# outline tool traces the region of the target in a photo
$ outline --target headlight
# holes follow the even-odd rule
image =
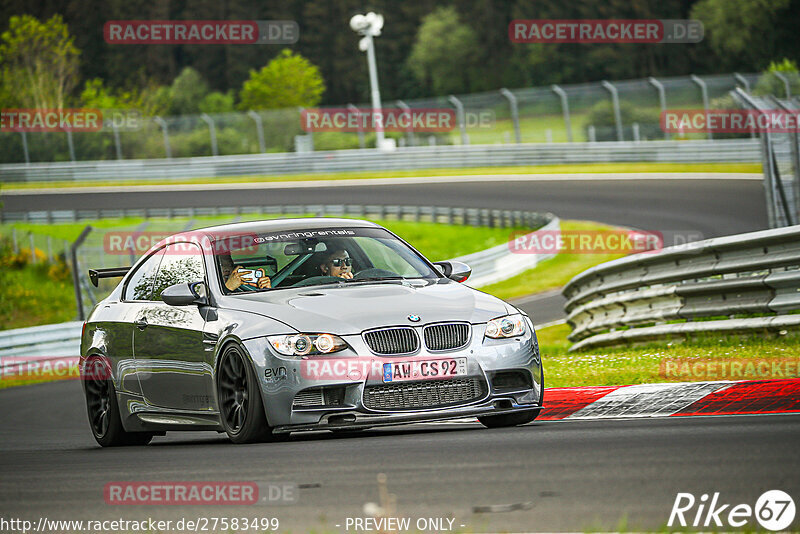
[[[488,322],[485,336],[494,339],[507,338],[519,336],[525,333],[525,323],[522,314],[515,314],[494,319]]]
[[[272,347],[280,354],[290,356],[298,356],[328,354],[342,350],[347,347],[347,343],[338,336],[330,334],[325,333],[321,334],[300,334],[269,336],[267,338]]]

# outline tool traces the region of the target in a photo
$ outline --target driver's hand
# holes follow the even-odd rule
[[[348,279],[353,279],[353,273],[349,271],[342,273],[341,278]]]
[[[270,289],[271,287],[271,281],[269,277],[264,276],[264,277],[258,279],[257,283],[257,287],[260,289]]]
[[[241,273],[239,271],[241,268],[241,266],[236,266],[228,279],[225,284],[226,288],[231,291],[238,289],[244,282],[241,277]]]

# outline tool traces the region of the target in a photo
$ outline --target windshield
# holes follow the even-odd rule
[[[420,255],[386,230],[377,228],[359,228],[345,229],[337,228],[227,236],[215,242],[217,273],[225,294],[333,284],[379,282],[393,280],[441,278]]]

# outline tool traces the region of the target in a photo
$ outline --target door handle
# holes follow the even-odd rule
[[[134,325],[140,330],[144,330],[148,325],[146,318],[143,317],[135,321]]]

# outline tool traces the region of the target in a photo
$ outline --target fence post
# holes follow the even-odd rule
[[[515,96],[511,91],[506,88],[501,88],[500,91],[501,94],[508,99],[513,123],[516,141],[517,145],[521,143],[521,134],[520,129],[518,109],[518,105],[517,100]]]
[[[666,99],[665,90],[663,84],[653,77],[648,78],[649,83],[655,87],[659,95],[659,101],[662,114],[666,113],[667,108],[666,105]],[[670,136],[669,132],[665,131],[664,134],[664,138],[668,140]]]
[[[463,105],[460,100],[453,95],[448,95],[448,101],[456,107],[457,114],[459,125],[462,145],[468,145],[469,143],[466,131],[465,118],[464,113],[464,109]]]
[[[593,125],[589,125],[587,129],[588,132],[589,142],[593,143],[596,142],[596,137],[595,128]]]
[[[560,98],[561,102],[564,121],[567,137],[568,142],[573,142],[573,138],[572,134],[568,98],[566,92],[559,86],[554,84],[550,87]]]
[[[709,109],[709,103],[706,83],[700,78],[693,74],[690,77],[693,82],[697,84],[700,88],[705,112],[706,121],[708,121]],[[709,127],[707,136],[709,140],[713,140],[713,133]]]
[[[734,78],[742,84],[747,92],[750,93],[751,89],[750,90],[750,85],[747,79],[739,73],[735,72],[736,73],[733,73]]]
[[[21,136],[22,140],[23,151],[26,165],[30,165],[30,161],[27,141],[26,132],[24,131],[20,131]]]
[[[89,225],[87,225],[76,240],[70,247],[71,260],[72,264],[72,274],[79,320],[85,320],[85,314],[83,308],[83,303],[80,285],[80,276],[78,271],[79,267],[77,256],[77,250],[83,243],[93,228]]]
[[[794,217],[795,221],[800,221],[800,136],[795,128],[793,132],[785,134],[789,137],[793,162],[794,174],[793,192],[794,210]],[[772,98],[773,101],[778,107],[791,114],[792,110],[790,106],[781,102],[776,98]]]
[[[12,227],[12,243],[14,254],[18,254],[19,252],[16,227]]]
[[[413,122],[413,118],[410,112],[410,107],[402,100],[397,100],[396,105],[405,112],[409,114],[409,125],[407,129],[408,146],[415,146],[414,133]]]
[[[29,245],[31,257],[31,261],[32,265],[37,265],[38,262],[36,257],[35,250],[35,242],[33,233],[28,233],[29,239]]]
[[[121,145],[118,127],[114,120],[112,123],[112,128],[116,151],[117,159],[122,160],[122,156]]]
[[[216,131],[215,124],[212,118],[206,113],[202,113],[200,117],[203,121],[207,123],[209,127],[212,155],[214,156],[218,156],[218,149]]]
[[[640,140],[640,133],[639,124],[635,122],[632,125],[632,130],[633,138],[634,142],[639,142]]]
[[[623,141],[623,134],[621,116],[618,92],[615,86],[604,79],[601,84],[604,88],[608,90],[611,95],[615,121],[616,129],[617,141]]]
[[[248,115],[255,121],[260,153],[266,153],[266,148],[264,135],[263,128],[263,123],[261,117],[254,110],[248,111]]]
[[[67,137],[68,147],[70,155],[71,161],[75,163],[76,159],[74,145],[72,134],[71,130],[67,129],[65,132]]]
[[[365,147],[365,138],[364,131],[361,124],[360,117],[360,110],[356,106],[349,102],[346,107],[348,110],[355,113],[357,121],[357,132],[358,138],[359,148],[364,149]]]
[[[167,123],[159,116],[154,116],[153,119],[162,129],[166,158],[171,159],[171,149],[169,141]]]
[[[783,82],[787,99],[791,99],[791,88],[790,83],[787,77],[783,73],[776,71],[772,72]]]

